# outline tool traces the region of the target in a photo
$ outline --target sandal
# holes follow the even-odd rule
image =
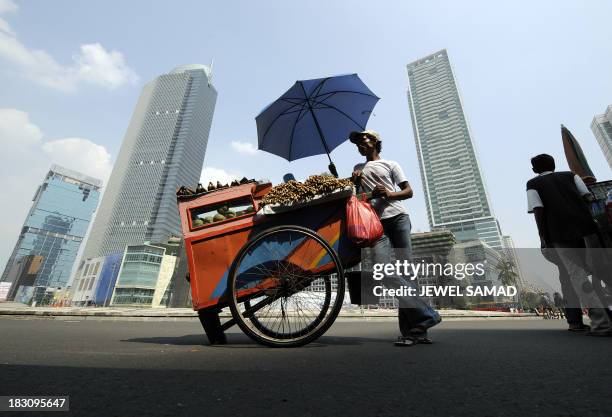
[[[423,344],[432,344],[433,342],[427,335],[423,335],[421,336],[415,336],[414,338],[416,339],[416,343]]]
[[[590,326],[583,324],[579,326],[569,326],[568,331],[573,332],[586,332],[590,331]]]
[[[399,336],[394,344],[395,346],[406,347],[412,346],[418,343],[418,338],[414,337],[407,337]]]

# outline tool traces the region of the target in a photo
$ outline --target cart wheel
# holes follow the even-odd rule
[[[345,291],[344,270],[334,249],[314,231],[300,226],[280,226],[266,230],[249,241],[239,252],[229,274],[227,292],[229,305],[234,319],[244,333],[257,342],[271,347],[292,347],[304,345],[320,337],[333,323],[341,309]]]

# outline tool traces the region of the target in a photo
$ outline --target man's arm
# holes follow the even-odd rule
[[[543,247],[548,247],[550,244],[549,236],[546,224],[545,217],[544,205],[541,199],[537,190],[530,188],[528,184],[527,195],[527,201],[528,213],[533,213],[535,218],[542,246]]]
[[[392,180],[400,189],[400,191],[392,191],[385,189],[385,187],[381,185],[377,186],[373,189],[372,194],[375,197],[383,197],[392,200],[401,200],[408,199],[413,197],[413,191],[402,170],[399,164],[392,162],[391,173]]]
[[[361,182],[363,167],[364,169],[364,164],[356,164],[353,169],[351,180],[356,186],[359,186]]]
[[[383,185],[377,185],[372,191],[372,197],[382,197],[386,198],[390,200],[401,200],[408,199],[413,197],[413,191],[408,181],[404,181],[397,185],[400,189],[400,191],[390,191],[386,189]]]
[[[590,203],[595,200],[594,196],[593,195],[588,188],[584,182],[578,175],[574,175],[574,182],[579,193],[579,194],[586,203]]]

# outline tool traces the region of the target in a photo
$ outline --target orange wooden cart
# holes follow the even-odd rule
[[[360,262],[360,249],[347,238],[345,231],[347,193],[340,193],[291,209],[269,215],[263,214],[260,205],[262,197],[271,189],[271,184],[261,184],[251,181],[244,184],[193,195],[178,196],[178,204],[188,263],[193,306],[201,315],[216,313],[226,306],[230,308],[233,317],[222,325],[223,331],[236,323],[249,337],[260,343],[271,346],[299,346],[311,342],[323,334],[334,322],[342,306],[345,289],[344,270]]]

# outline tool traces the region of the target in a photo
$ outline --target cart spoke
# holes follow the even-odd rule
[[[288,228],[281,227],[261,235],[249,242],[238,259],[232,276],[233,282],[230,306],[238,324],[249,335],[273,344],[300,344],[319,335],[326,330],[336,317],[341,306],[344,288],[342,268],[334,251],[325,241],[313,232],[293,226]],[[328,272],[338,271],[343,283],[338,286],[341,292],[337,294],[331,290],[333,277]],[[314,272],[318,269],[324,259],[326,273]],[[246,259],[250,260],[241,267],[241,263]]]

